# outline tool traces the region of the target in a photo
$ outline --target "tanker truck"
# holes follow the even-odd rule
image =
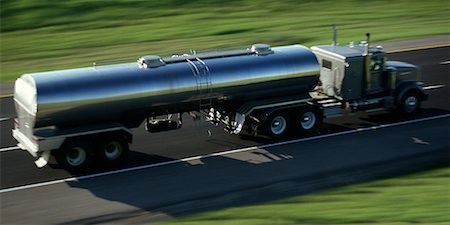
[[[427,96],[419,80],[420,74],[418,67],[404,62],[386,61],[386,54],[381,47],[370,47],[368,34],[365,42],[337,46],[335,37],[331,45],[316,46],[309,48],[299,45],[272,47],[265,44],[256,44],[246,48],[215,52],[193,52],[162,57],[153,55],[140,57],[137,61],[113,64],[109,62],[95,63],[92,67],[25,74],[15,81],[14,99],[17,116],[12,133],[20,148],[27,151],[36,158],[35,164],[39,167],[45,166],[53,154],[55,161],[70,171],[87,170],[93,163],[111,166],[119,164],[126,156],[133,139],[132,129],[143,125],[151,133],[179,129],[183,125],[182,114],[187,113],[196,117],[200,116],[214,124],[223,124],[225,131],[235,135],[246,132],[252,135],[264,135],[274,139],[285,137],[289,132],[310,133],[316,131],[324,118],[343,116],[360,110],[371,111],[382,109],[395,109],[406,114],[415,113]]]

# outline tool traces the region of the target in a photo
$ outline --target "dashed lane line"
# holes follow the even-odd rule
[[[441,84],[437,84],[435,85],[431,85],[423,87],[424,90],[431,90],[438,89],[446,87],[445,85]],[[8,148],[0,149],[0,152],[16,150],[20,150],[20,148],[16,147],[6,147]],[[11,118],[0,118],[0,122],[9,120]]]
[[[424,90],[431,90],[436,89],[443,88],[446,86],[442,84],[438,84],[436,85],[431,85],[423,87]]]
[[[2,94],[4,95],[0,95],[0,98],[6,98],[11,97],[14,95],[12,94]]]
[[[421,122],[450,117],[450,113],[442,115],[395,123],[378,125],[370,127],[357,129],[335,133],[287,141],[270,144],[249,147],[238,149],[215,153],[210,154],[191,157],[175,160],[168,161],[159,163],[140,166],[128,168],[112,171],[88,175],[76,177],[73,177],[62,179],[44,182],[26,185],[3,189],[0,190],[0,194],[4,193],[45,186],[67,182],[78,182],[82,180],[90,179],[100,177],[122,173],[170,165],[175,164],[182,163],[194,160],[199,160],[214,157],[255,150],[286,145],[291,144],[327,138],[351,134],[375,130],[385,128],[416,123]]]
[[[16,146],[10,146],[12,147],[1,148],[0,151],[1,152],[11,151],[16,150],[20,150],[20,148]]]
[[[396,50],[387,51],[387,53],[398,53],[402,52],[413,51],[429,49],[445,47],[450,47],[450,43],[447,43],[445,44],[431,45],[427,46],[415,47],[402,49]]]

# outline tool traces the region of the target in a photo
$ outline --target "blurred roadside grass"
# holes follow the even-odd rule
[[[99,1],[77,0],[56,1],[50,0],[1,0],[0,64],[1,82],[12,81],[23,73],[89,66],[95,61],[118,58],[138,57],[143,55],[187,52],[192,49],[214,49],[250,45],[254,43],[267,43],[272,45],[301,44],[308,46],[329,43],[331,36],[330,24],[337,23],[340,30],[338,39],[340,43],[362,40],[366,32],[371,32],[374,41],[378,41],[444,34],[450,34],[450,20],[448,0],[371,1],[353,0],[330,1],[326,0],[308,1],[287,0],[283,1],[261,0],[194,0],[190,1],[178,0],[153,1],[139,0],[119,0]]]
[[[274,202],[257,205],[232,208],[198,214],[167,222],[157,223],[159,225],[207,225],[211,224],[232,225],[282,225],[287,224],[330,225],[362,224],[379,225],[396,225],[411,224],[434,225],[446,225],[450,223],[450,186],[449,182],[450,174],[450,167],[446,167],[394,178],[341,187],[336,189],[308,195],[294,197]]]

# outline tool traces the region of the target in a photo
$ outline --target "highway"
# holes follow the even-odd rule
[[[99,168],[88,174],[72,174],[54,165],[39,169],[35,167],[32,157],[26,152],[10,148],[16,144],[11,135],[14,113],[12,97],[1,98],[0,149],[1,223],[34,224],[106,223],[110,222],[127,223],[138,223],[166,219],[197,212],[233,206],[259,203],[331,187],[414,171],[437,165],[445,165],[449,163],[450,105],[449,70],[450,50],[449,46],[388,54],[389,59],[403,61],[418,65],[422,68],[423,82],[430,86],[445,85],[441,88],[429,90],[429,100],[422,104],[422,109],[416,116],[404,117],[384,111],[369,113],[363,112],[344,118],[326,119],[319,133],[309,137],[298,136],[275,142],[262,137],[234,136],[223,132],[221,127],[214,127],[205,122],[185,119],[184,127],[179,130],[149,135],[142,127],[135,130],[135,140],[131,147],[131,154],[124,165],[109,172]]]

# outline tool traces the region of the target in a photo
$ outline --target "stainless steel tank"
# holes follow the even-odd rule
[[[28,114],[27,119],[35,128],[47,126],[65,127],[103,122],[119,122],[131,128],[136,127],[148,116],[155,116],[170,113],[193,111],[212,106],[217,107],[236,107],[245,102],[289,95],[304,94],[312,90],[318,82],[319,64],[315,56],[308,48],[298,45],[275,47],[271,48],[265,45],[256,45],[246,50],[204,54],[185,55],[162,59],[156,56],[144,57],[133,63],[118,64],[29,74],[24,75],[16,81],[15,92],[16,110]]]

